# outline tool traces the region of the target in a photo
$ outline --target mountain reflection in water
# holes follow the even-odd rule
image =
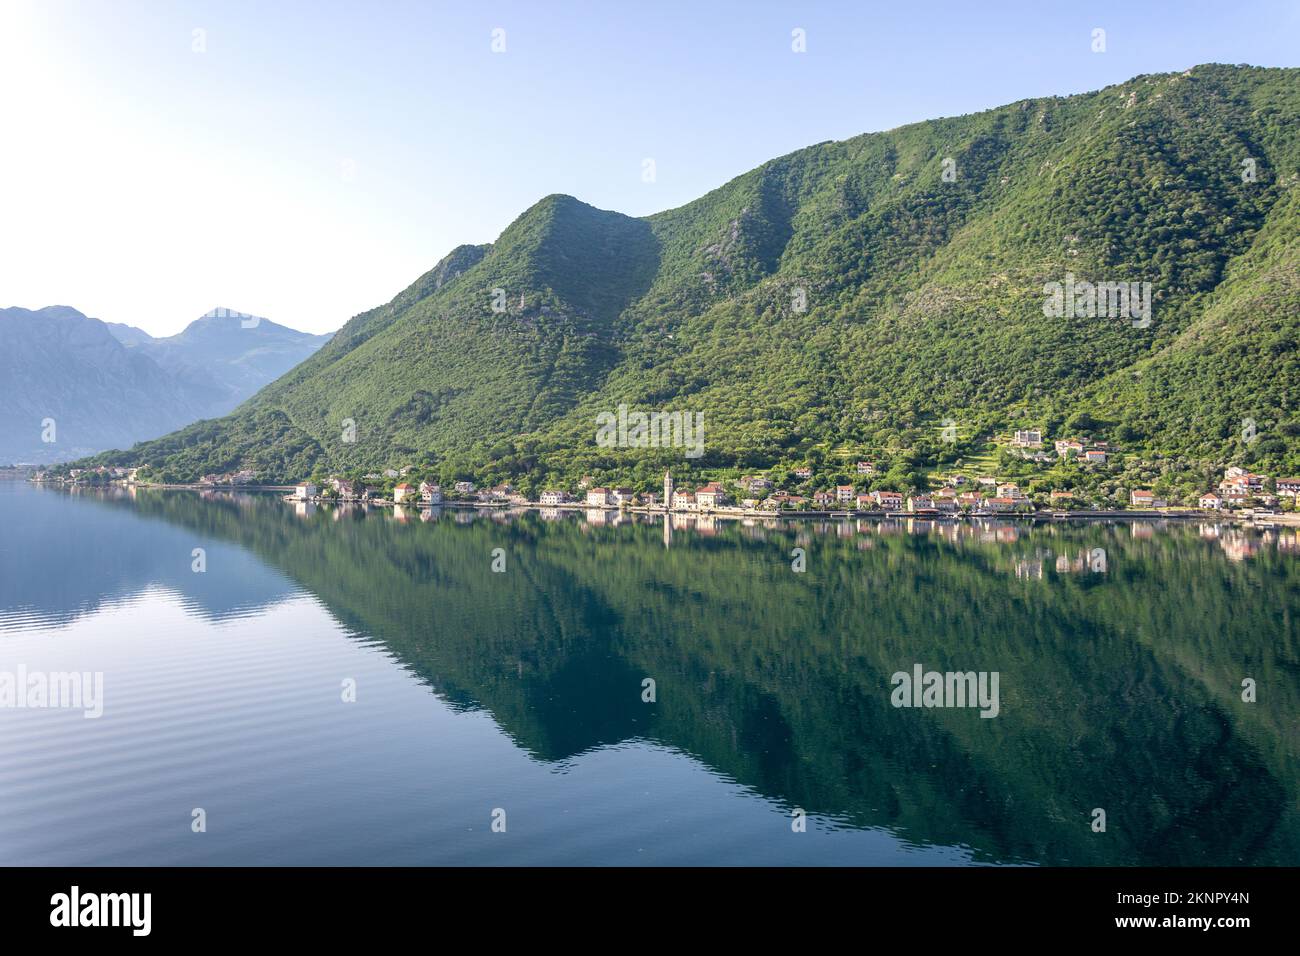
[[[298,507],[272,495],[136,490],[64,491],[0,482],[0,669],[104,670],[104,718],[47,710],[0,710],[0,864],[91,863],[978,863],[1203,865],[1300,863],[1297,530],[1247,531],[1224,524],[713,520],[592,513]],[[995,720],[973,709],[894,708],[890,677],[919,663],[927,670],[999,673],[1001,702]],[[191,833],[191,811],[205,808],[209,831]],[[507,811],[507,833],[490,832],[493,809]],[[1106,809],[1107,832],[1092,832],[1093,808]],[[791,830],[795,809],[808,812],[808,833]],[[1257,702],[1242,701],[1244,678],[1257,682]],[[805,549],[806,572],[792,571],[793,549]],[[204,549],[206,571],[192,571],[193,549]],[[358,688],[355,704],[340,699],[346,680]],[[490,569],[500,547],[506,570]]]

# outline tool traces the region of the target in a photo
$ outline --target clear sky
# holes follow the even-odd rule
[[[639,216],[683,204],[762,162],[803,146],[939,116],[972,112],[1031,96],[1084,92],[1146,73],[1181,70],[1203,62],[1300,65],[1300,2],[1276,2],[886,2],[563,2],[478,3],[101,0],[0,0],[0,306],[70,305],[94,316],[169,335],[215,305],[236,308],[310,331],[334,330],[354,314],[387,301],[458,243],[492,241],[518,214],[547,193],[566,192],[595,205]],[[1092,52],[1095,28],[1105,29],[1105,52]],[[806,52],[793,51],[793,30],[805,30]],[[493,52],[493,30],[504,30],[504,52]],[[643,178],[644,160],[654,160],[654,182]]]

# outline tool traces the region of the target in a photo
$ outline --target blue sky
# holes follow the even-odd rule
[[[567,192],[597,206],[642,215],[683,204],[768,159],[819,141],[987,108],[1026,97],[1088,91],[1144,73],[1180,70],[1205,62],[1300,65],[1300,4],[1293,2],[1089,3],[684,3],[174,2],[139,0],[0,0],[0,306],[72,305],[91,315],[167,335],[219,304],[313,331],[332,330],[357,313],[387,301],[458,243],[491,241],[522,211],[547,193]],[[806,53],[791,50],[794,29],[806,31]],[[1095,28],[1105,29],[1105,53],[1092,52]],[[504,29],[505,52],[493,53],[493,29]],[[642,178],[644,160],[654,160],[654,182]]]

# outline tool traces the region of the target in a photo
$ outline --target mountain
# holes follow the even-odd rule
[[[124,345],[132,347],[156,341],[150,334],[139,328],[122,323],[104,322],[106,326],[112,335]]]
[[[105,448],[161,434],[197,419],[217,395],[175,378],[146,356],[125,349],[104,324],[64,305],[33,311],[17,308],[0,309],[0,460],[44,463],[75,458]]]
[[[329,340],[330,336],[300,332],[265,319],[218,307],[189,325],[182,332],[169,337],[155,338],[132,326],[116,323],[108,324],[111,333],[129,348],[138,349],[179,378],[202,384],[223,395],[207,411],[205,417],[224,415],[265,385],[305,359]]]
[[[1025,426],[1108,439],[1126,450],[1122,476],[1197,484],[1226,461],[1299,472],[1300,196],[1300,70],[1207,65],[1183,73],[1145,76],[1091,94],[1024,100],[994,110],[818,144],[769,162],[684,206],[640,219],[594,208],[567,196],[548,196],[524,213],[491,246],[462,246],[386,305],[354,317],[327,345],[224,419],[202,423],[99,461],[150,465],[156,474],[181,479],[245,466],[284,480],[318,471],[416,463],[440,475],[550,482],[588,473],[652,486],[666,465],[697,472],[879,458],[897,479],[953,459],[992,454],[998,434]],[[704,456],[691,462],[679,448],[619,449],[596,445],[597,415],[632,410],[700,412],[705,418]],[[1131,311],[1098,317],[1087,301],[1053,315],[1053,288],[1087,282],[1132,292]]]
[[[64,305],[34,311],[20,308],[0,309],[0,461],[47,463],[72,459],[162,435],[200,419],[222,415],[316,349],[328,337],[307,335],[262,320],[254,328],[241,328],[238,317],[201,318],[177,336],[157,340],[130,326],[105,323]]]

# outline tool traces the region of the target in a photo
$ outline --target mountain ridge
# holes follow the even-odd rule
[[[1146,75],[1091,93],[1021,100],[1003,107],[805,147],[762,164],[683,206],[636,219],[556,194],[542,198],[486,246],[460,246],[387,304],[353,318],[328,346],[247,402],[218,427],[180,433],[113,457],[182,479],[239,465],[285,480],[316,472],[416,463],[439,475],[561,483],[590,472],[651,484],[678,455],[596,447],[593,416],[619,404],[708,412],[707,451],[698,468],[778,468],[811,458],[880,457],[905,478],[918,468],[986,452],[989,435],[1033,425],[1054,432],[1085,411],[1103,435],[1135,449],[1148,472],[1168,452],[1182,457],[1180,478],[1227,459],[1298,471],[1294,294],[1300,111],[1296,69],[1205,65],[1180,73]],[[1043,286],[1068,274],[1103,282],[1151,282],[1155,318],[1149,329],[1087,316],[1044,316]],[[1209,305],[1230,314],[1255,301],[1262,333],[1251,339],[1206,317]],[[1255,420],[1266,438],[1247,447],[1234,439],[1243,419]],[[951,418],[959,437],[945,449],[935,434]],[[1186,335],[1200,320],[1200,354],[1193,363]],[[1177,396],[1151,390],[1162,379]],[[341,439],[350,420],[357,440]],[[1243,375],[1241,353],[1255,356]]]
[[[181,332],[165,337],[155,337],[123,324],[109,324],[109,329],[129,348],[138,348],[172,373],[203,384],[221,394],[221,398],[210,404],[202,417],[217,417],[229,412],[263,386],[302,361],[327,342],[332,336],[301,332],[258,316],[218,307],[189,323]]]
[[[221,416],[301,359],[329,336],[311,336],[261,319],[256,328],[239,328],[236,342],[230,332],[241,321],[237,314],[222,317],[217,326],[200,318],[174,337],[156,338],[133,326],[94,319],[71,307],[58,305],[35,310],[16,308],[0,309],[0,340],[4,345],[0,370],[0,461],[43,463],[74,458],[161,435],[198,420]]]

